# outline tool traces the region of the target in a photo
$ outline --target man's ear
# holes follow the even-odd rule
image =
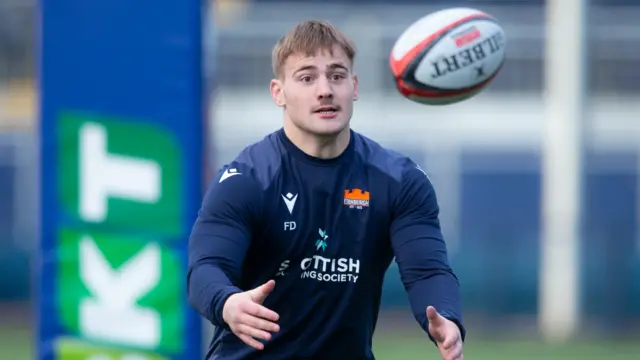
[[[270,92],[273,100],[275,104],[279,107],[284,107],[285,105],[285,100],[283,91],[282,80],[278,79],[272,79],[270,83]]]
[[[353,78],[354,89],[354,93],[353,100],[356,101],[358,100],[359,96],[359,87],[358,89],[359,84],[357,75],[354,74],[352,78]]]

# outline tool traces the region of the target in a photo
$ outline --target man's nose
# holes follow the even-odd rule
[[[330,83],[327,78],[321,77],[317,83],[317,88],[318,98],[321,99],[329,98],[329,99],[333,97],[333,92],[332,87]]]

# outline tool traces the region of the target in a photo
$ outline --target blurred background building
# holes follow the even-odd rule
[[[482,329],[472,337],[502,337],[506,332],[533,337],[538,309],[541,220],[541,155],[544,110],[543,98],[545,19],[544,0],[313,0],[289,2],[274,0],[219,0],[215,7],[215,25],[206,27],[207,81],[213,90],[210,111],[213,169],[234,157],[242,148],[280,126],[281,115],[268,96],[271,46],[295,23],[308,17],[327,19],[348,33],[358,45],[357,71],[361,82],[361,99],[356,105],[353,128],[415,158],[428,171],[439,193],[444,231],[449,244],[452,263],[460,278],[467,317]],[[636,0],[592,0],[588,22],[589,73],[586,117],[584,227],[581,255],[581,304],[585,330],[604,336],[636,337],[640,318],[640,101],[640,3]],[[37,71],[36,0],[4,0],[0,2],[0,323],[22,328],[27,333],[32,325],[31,310],[33,278],[31,268],[38,242]],[[429,108],[406,101],[396,93],[388,68],[388,52],[399,33],[421,15],[453,5],[469,5],[491,13],[501,21],[509,38],[507,63],[488,90],[470,101],[451,107]],[[394,309],[405,309],[406,297],[394,265],[385,284],[383,317],[413,321],[407,310],[400,315]],[[565,34],[569,42],[576,34]]]

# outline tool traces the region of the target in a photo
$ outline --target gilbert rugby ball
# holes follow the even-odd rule
[[[399,92],[404,96],[419,103],[431,105],[442,105],[456,103],[470,98],[483,90],[498,73],[505,59],[506,37],[503,29],[493,17],[481,11],[468,8],[451,8],[432,13],[418,20],[405,30],[394,44],[390,57],[390,66]]]

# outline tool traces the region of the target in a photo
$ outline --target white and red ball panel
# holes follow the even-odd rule
[[[397,40],[391,52],[390,65],[399,91],[408,98],[426,104],[447,104],[461,101],[478,93],[488,84],[499,71],[505,59],[506,38],[503,29],[492,17],[480,11],[466,8],[456,8],[439,11],[423,17],[410,26]]]

